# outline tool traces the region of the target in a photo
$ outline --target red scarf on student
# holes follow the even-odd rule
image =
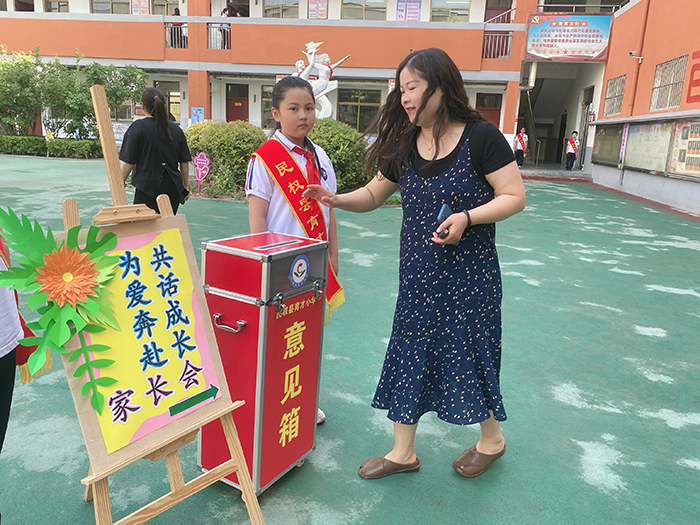
[[[569,142],[570,146],[571,145],[574,154],[577,154],[577,147],[575,141],[575,139],[571,139],[570,137]]]
[[[300,167],[291,155],[289,150],[277,139],[271,139],[262,145],[254,154],[263,164],[266,170],[286,200],[307,237],[327,241],[328,237],[324,214],[318,202],[314,199],[302,198],[302,194],[307,185],[315,178],[320,182],[314,160],[306,155],[309,177],[308,181]],[[327,306],[326,314],[329,319],[333,311],[345,301],[344,290],[337,277],[329,261],[326,289],[326,296]],[[309,167],[308,162],[314,162],[313,168]]]

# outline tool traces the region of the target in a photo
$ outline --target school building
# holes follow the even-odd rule
[[[700,215],[700,41],[695,37],[696,22],[700,17],[700,3],[695,0],[676,0],[670,10],[670,4],[656,0],[633,0],[614,14],[612,38],[595,126],[594,142],[586,157],[591,160],[590,171],[594,182],[620,191],[649,199]]]
[[[84,56],[83,63],[94,61],[118,65],[133,64],[149,72],[149,82],[168,95],[171,113],[186,127],[193,108],[202,108],[205,120],[223,121],[243,119],[267,129],[271,127],[270,100],[272,86],[280,75],[293,74],[297,60],[305,60],[306,42],[323,42],[319,52],[328,54],[332,64],[349,53],[351,57],[332,73],[340,86],[329,95],[334,117],[364,131],[391,88],[395,68],[410,51],[430,47],[444,48],[460,68],[471,103],[512,140],[529,71],[523,64],[528,13],[547,10],[610,11],[611,0],[569,0],[564,7],[552,6],[550,1],[539,0],[234,0],[231,4],[241,16],[220,17],[227,0],[0,0],[0,43],[12,50],[30,51],[38,46],[47,61],[57,55],[68,63],[74,63],[77,48]],[[563,73],[540,68],[538,79],[551,74],[561,78]],[[127,120],[133,117],[133,108],[127,105],[119,115]],[[182,16],[172,16],[177,7]],[[565,75],[578,75],[573,69]]]
[[[339,88],[329,94],[333,117],[363,131],[392,88],[396,66],[410,51],[430,47],[444,48],[459,66],[471,103],[512,141],[518,129],[525,126],[531,142],[527,163],[558,166],[564,161],[567,139],[573,130],[579,131],[580,147],[578,167],[584,167],[598,183],[692,211],[699,209],[694,193],[700,173],[700,121],[700,81],[695,79],[700,52],[694,48],[692,23],[700,14],[700,4],[694,0],[678,0],[670,11],[661,0],[231,0],[0,0],[0,43],[12,50],[30,51],[38,46],[47,61],[57,55],[67,63],[75,63],[76,48],[89,61],[118,65],[133,64],[149,72],[149,82],[167,94],[170,111],[184,128],[190,124],[193,110],[213,121],[246,120],[267,130],[274,126],[270,111],[271,90],[278,77],[294,73],[308,42],[322,42],[319,52],[329,54],[331,64],[350,54],[349,58],[332,72]],[[119,117],[128,122],[140,108],[127,103]],[[228,4],[239,16],[220,16]]]

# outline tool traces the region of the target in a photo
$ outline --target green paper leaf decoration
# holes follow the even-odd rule
[[[41,292],[36,292],[27,298],[27,304],[31,310],[36,310],[41,304],[46,303],[48,299],[48,294]]]
[[[91,360],[84,363],[79,366],[74,373],[74,377],[81,377],[88,369],[93,368],[104,368],[111,365],[116,361],[108,359],[97,359],[95,360]]]
[[[91,397],[91,403],[93,407],[101,416],[104,405],[104,397],[98,390],[93,390],[93,394]]]
[[[32,375],[42,368],[46,361],[46,355],[47,347],[44,345],[42,345],[28,357],[27,365]]]
[[[107,387],[111,386],[119,382],[115,379],[110,377],[99,377],[94,380],[94,383],[99,386],[106,387]]]
[[[60,307],[54,300],[49,301],[49,294],[40,291],[42,284],[35,280],[39,276],[38,270],[46,265],[45,258],[58,248],[50,227],[45,234],[37,220],[33,222],[24,215],[17,216],[12,209],[0,209],[0,227],[8,244],[18,255],[15,262],[19,265],[0,273],[0,285],[30,293],[27,302],[29,307],[40,315],[40,320],[27,324],[38,335],[22,339],[20,343],[30,346],[37,345],[37,350],[30,355],[28,362],[30,374],[34,374],[46,363],[46,352],[52,350],[64,354],[70,353],[69,362],[75,361],[82,356],[84,361],[75,371],[76,378],[88,373],[88,379],[80,390],[84,396],[92,392],[90,403],[98,413],[102,413],[105,398],[97,387],[108,387],[118,382],[116,379],[102,375],[96,379],[94,369],[106,369],[115,362],[110,359],[92,359],[90,354],[108,351],[110,346],[98,344],[87,345],[83,333],[97,333],[105,331],[107,326],[120,331],[109,296],[113,294],[103,287],[115,277],[119,258],[105,253],[116,248],[118,239],[113,232],[103,233],[99,227],[92,226],[88,229],[84,248],[79,247],[81,226],[72,227],[66,234],[65,246],[89,254],[89,259],[98,273],[93,295],[88,294],[84,302],[78,302],[74,308],[69,302]],[[80,347],[71,352],[64,345],[77,334]]]
[[[24,214],[19,218],[9,207],[6,211],[0,208],[0,228],[4,230],[3,235],[9,246],[18,254],[17,261],[23,264],[27,264],[35,267],[43,265],[44,255],[56,249],[56,243],[50,229],[45,236],[37,220],[33,226],[31,222]]]
[[[93,333],[98,333],[102,332],[106,330],[106,328],[102,326],[93,324],[89,324],[84,328],[84,332]]]

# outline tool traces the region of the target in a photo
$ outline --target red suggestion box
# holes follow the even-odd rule
[[[232,399],[245,400],[245,405],[235,411],[233,415],[255,491],[258,495],[308,455],[314,447],[328,253],[328,242],[268,232],[202,243],[201,265],[205,294]],[[198,444],[198,460],[203,469],[210,471],[230,456],[220,423],[216,421],[202,428]],[[237,476],[234,472],[224,480],[239,488]]]

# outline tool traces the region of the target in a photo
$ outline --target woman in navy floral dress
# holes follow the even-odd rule
[[[420,415],[433,410],[441,420],[460,425],[480,423],[481,439],[452,462],[456,472],[465,477],[476,477],[506,452],[499,422],[506,419],[499,386],[501,350],[501,278],[495,244],[495,223],[524,209],[525,192],[513,153],[500,131],[470,108],[459,70],[446,53],[436,48],[412,52],[397,68],[396,89],[389,94],[373,125],[379,135],[369,154],[369,165],[379,165],[378,175],[363,188],[347,194],[335,195],[317,186],[310,186],[303,195],[315,198],[327,205],[355,212],[371,211],[380,205],[399,187],[403,204],[399,290],[393,329],[380,379],[372,406],[388,410],[388,418],[394,422],[395,447],[386,455],[367,459],[359,469],[360,476],[369,480],[400,472],[416,472],[421,465],[414,451],[414,437]],[[441,222],[436,219],[444,203],[454,212]]]

